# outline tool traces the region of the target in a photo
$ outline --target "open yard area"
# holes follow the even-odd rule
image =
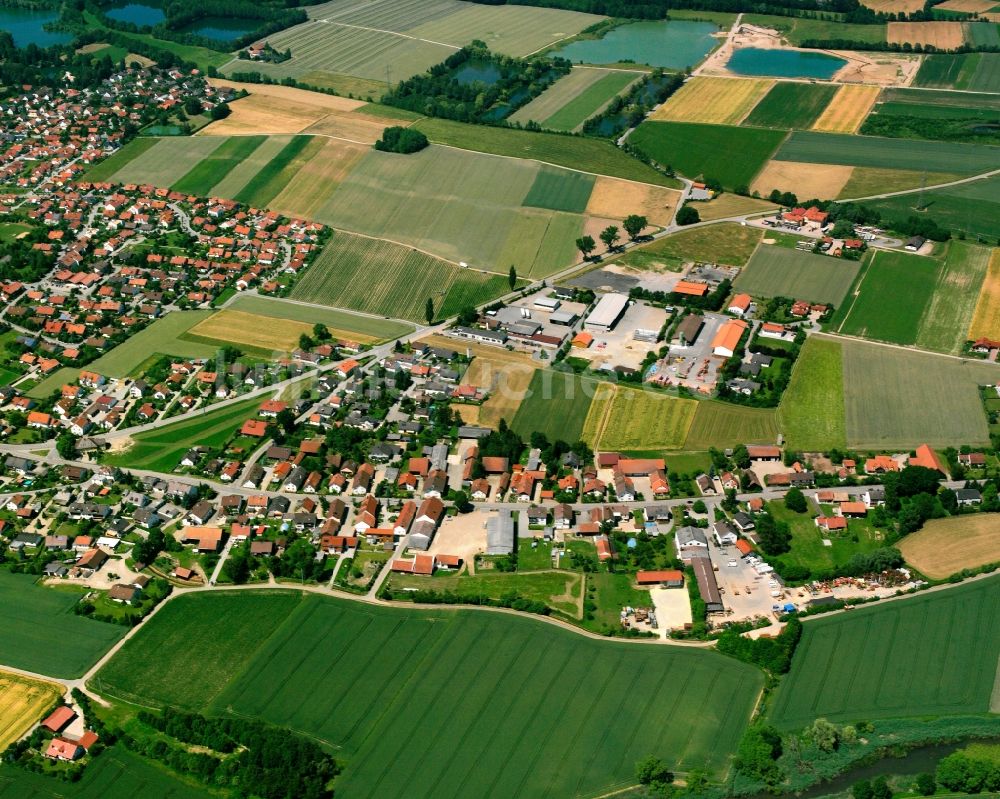
[[[660,165],[671,167],[688,178],[717,179],[727,190],[749,186],[757,173],[778,147],[786,135],[785,131],[755,129],[676,122],[647,121],[640,125],[629,138],[629,142]],[[730,157],[733,152],[741,153],[739,158]]]
[[[997,366],[977,361],[961,361],[930,354],[906,351],[881,345],[858,342],[843,342],[844,386],[848,446],[863,449],[909,448],[924,443],[937,447],[986,444],[989,440],[987,422],[978,391],[979,385],[997,382]]]
[[[169,472],[177,467],[184,453],[193,446],[218,447],[224,445],[246,419],[254,415],[262,400],[256,398],[205,411],[189,418],[136,434],[127,448],[108,456],[108,462],[132,468]]]
[[[175,696],[185,706],[210,704],[211,712],[254,716],[295,729],[337,748],[345,768],[337,790],[353,797],[401,797],[431,793],[443,799],[470,795],[593,795],[633,784],[634,762],[651,753],[680,769],[700,765],[715,775],[725,770],[762,685],[762,675],[754,668],[708,651],[658,649],[593,640],[529,619],[471,610],[385,608],[323,597],[284,600],[281,612],[255,605],[275,602],[283,594],[235,593],[175,599],[117,655],[98,677],[103,688],[116,695],[121,684],[147,702],[162,703]],[[187,658],[152,655],[160,649],[180,653],[194,641],[204,642],[210,654],[208,680],[192,682]],[[315,675],[332,669],[350,690],[316,692]],[[231,629],[266,619],[255,635],[241,637]],[[662,723],[666,714],[687,719],[684,725]],[[458,737],[440,734],[446,728],[463,730]],[[684,673],[683,687],[669,676]]]
[[[0,641],[0,663],[11,667],[48,675],[57,678],[75,678],[80,676],[126,633],[127,627],[93,620],[74,614],[73,608],[83,594],[82,590],[47,588],[36,583],[37,576],[15,574],[3,569],[0,573],[0,627],[3,631]]]
[[[774,84],[763,99],[757,104],[743,121],[744,125],[784,129],[809,129],[825,110],[838,91],[838,87],[830,84],[814,84],[798,82],[779,82]]]
[[[1000,147],[985,145],[830,134],[810,131],[794,131],[775,153],[775,159],[807,163],[838,164],[850,166],[923,170],[935,172],[974,174],[1000,168]]]
[[[898,601],[891,601],[807,621],[790,670],[779,687],[768,717],[779,729],[798,729],[821,717],[839,723],[870,719],[987,713],[1000,655],[1000,614],[996,614],[997,576]]]
[[[0,670],[0,696],[3,700],[0,704],[0,751],[4,750],[12,743],[18,740],[51,709],[63,694],[62,686],[52,683],[21,676],[13,673]]]
[[[973,317],[967,335],[968,340],[975,340],[982,337],[994,339],[1000,339],[1000,249],[994,249],[990,258],[986,274],[976,303]]]
[[[761,245],[736,279],[734,287],[755,297],[767,298],[781,296],[840,306],[860,269],[860,262],[802,252],[794,249],[772,245]]]
[[[775,84],[774,80],[757,78],[695,77],[690,79],[662,105],[657,108],[649,118],[653,120],[731,125],[739,125],[767,95]]]
[[[460,268],[421,252],[381,240],[337,232],[327,244],[319,257],[293,288],[291,297],[296,300],[350,309],[383,316],[423,323],[426,300],[433,299],[438,316],[457,312],[466,306],[482,303],[509,291],[507,277]]]
[[[593,400],[607,390],[608,384],[586,377],[580,377],[571,373],[540,369],[534,373],[526,395],[511,423],[511,427],[524,438],[528,438],[533,431],[543,432],[550,440],[560,439],[573,444],[581,438],[591,405]]]
[[[782,398],[779,412],[782,432],[791,447],[802,450],[826,450],[845,447],[846,441],[842,347],[839,341],[810,337],[806,342],[794,367],[788,388]]]
[[[905,537],[899,544],[899,548],[909,565],[931,579],[944,579],[965,569],[973,569],[983,565],[1000,561],[1000,513],[983,513],[928,520],[922,529]]]
[[[694,419],[689,429],[684,448],[689,451],[699,451],[714,448],[734,447],[742,443],[752,443],[771,444],[777,441],[779,430],[776,411],[772,409],[762,409],[739,406],[711,400],[698,401]]]
[[[636,389],[618,385],[604,390],[593,399],[584,428],[586,440],[596,450],[606,451],[652,449],[683,449],[699,403],[692,399],[681,399],[650,390]]]
[[[856,84],[847,84],[839,87],[831,102],[815,121],[812,130],[832,133],[855,133],[880,95],[879,87]]]

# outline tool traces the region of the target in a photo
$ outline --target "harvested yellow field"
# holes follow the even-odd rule
[[[298,133],[331,115],[349,115],[367,104],[361,101],[284,86],[263,84],[245,84],[219,79],[210,79],[211,85],[247,90],[250,95],[230,103],[231,114],[227,118],[212,123],[198,132],[202,135],[268,134]],[[392,122],[384,120],[383,127]]]
[[[923,0],[862,0],[861,4],[877,12],[886,14],[899,13],[907,14],[922,10],[924,6]]]
[[[363,145],[330,139],[322,141],[322,145],[295,175],[293,179],[267,204],[270,209],[296,217],[314,218],[317,212],[327,201],[335,189],[346,177],[369,148]]]
[[[989,11],[997,6],[996,0],[948,0],[935,6],[935,8],[950,11],[966,13],[975,13],[979,14]]]
[[[891,44],[919,44],[925,46],[930,45],[941,51],[953,50],[962,46],[965,42],[965,32],[963,23],[955,21],[932,21],[928,22],[888,22],[887,41]]]
[[[329,114],[307,128],[303,132],[308,134],[328,136],[368,145],[374,144],[382,135],[385,128],[393,125],[408,126],[410,122],[368,116],[357,112],[347,113]]]
[[[767,201],[726,192],[713,200],[705,202],[699,202],[694,205],[702,221],[709,221],[748,214],[767,212],[779,208],[775,204]]]
[[[8,672],[0,671],[0,751],[4,750],[12,743],[18,740],[35,724],[40,721],[44,713],[51,708],[64,693],[63,688],[57,684],[25,677]]]
[[[183,337],[198,340],[228,343],[267,352],[290,352],[298,348],[300,335],[312,335],[313,324],[235,310],[220,310],[188,330]],[[371,343],[377,339],[356,332],[327,328],[333,337],[347,339],[361,343]]]
[[[1000,249],[994,249],[983,284],[980,291],[975,310],[968,334],[968,339],[973,340],[985,338],[996,340],[1000,339]]]
[[[689,80],[664,104],[654,111],[651,117],[653,120],[738,125],[767,93],[776,81],[768,79],[750,79],[719,77],[696,77]]]
[[[837,198],[855,170],[852,166],[817,164],[770,160],[752,184],[752,190],[766,196],[774,189],[784,192],[791,191],[801,198],[832,199]]]
[[[596,179],[586,210],[587,215],[621,220],[631,214],[644,215],[652,225],[666,226],[671,223],[681,192],[671,189],[602,176]]]
[[[856,132],[877,100],[881,90],[875,86],[852,84],[841,86],[827,107],[812,126],[812,130],[835,133],[852,133]]]
[[[929,520],[922,529],[903,538],[898,547],[908,563],[930,579],[944,579],[957,572],[1000,561],[1000,517],[996,514],[976,514]]]

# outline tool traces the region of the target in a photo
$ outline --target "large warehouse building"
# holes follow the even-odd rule
[[[623,315],[629,304],[629,298],[625,295],[617,293],[610,293],[603,296],[585,322],[585,326],[588,330],[598,333],[603,333],[611,331]]]

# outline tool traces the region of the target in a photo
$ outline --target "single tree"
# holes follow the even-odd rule
[[[433,322],[435,312],[433,298],[429,297],[426,302],[425,309],[425,318],[428,325]]]
[[[696,208],[689,204],[686,204],[677,211],[676,220],[677,224],[683,226],[694,224],[700,221],[700,216]]]
[[[584,260],[588,260],[596,245],[596,244],[592,236],[586,235],[576,240],[576,247],[582,253]]]
[[[644,785],[668,784],[672,783],[674,778],[672,773],[666,766],[661,759],[654,756],[648,756],[636,764],[636,776],[640,783]]]
[[[313,328],[313,338],[317,341],[326,341],[330,339],[331,335],[329,329],[321,323],[316,323]]]
[[[919,793],[924,796],[929,796],[935,793],[936,789],[936,781],[933,774],[927,772],[919,774],[916,778],[916,787]]]
[[[853,784],[851,791],[853,799],[873,799],[873,792],[871,783],[867,780],[861,780]]]
[[[315,342],[308,334],[302,333],[299,338],[299,348],[303,350],[311,350],[315,346]]]
[[[787,493],[785,497],[785,503],[787,508],[797,513],[805,513],[808,508],[807,502],[804,494],[799,488],[793,487]]]
[[[873,799],[892,799],[893,793],[892,788],[889,786],[885,776],[878,776],[872,783],[872,789]]]
[[[606,247],[608,251],[612,251],[620,238],[619,228],[613,225],[606,228],[601,232],[599,237]]]
[[[636,240],[647,225],[647,220],[645,216],[637,215],[632,214],[626,217],[623,223],[623,227],[632,240]]]
[[[510,289],[513,290],[516,284],[517,280],[517,272],[513,264],[509,269],[508,277],[508,281]]]

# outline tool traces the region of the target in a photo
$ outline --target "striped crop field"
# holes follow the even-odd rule
[[[122,183],[147,183],[162,187],[169,187],[208,157],[226,141],[226,137],[171,137],[154,140],[155,144],[137,155],[127,147],[121,150],[101,165],[106,175],[105,179]]]
[[[922,717],[988,713],[1000,654],[1000,614],[996,610],[1000,578],[993,577],[898,601],[891,601],[806,622],[789,674],[782,680],[769,715],[772,722],[781,729],[800,729],[820,716],[836,723],[885,718]]]
[[[510,122],[526,123],[534,120],[544,128],[561,131],[573,131],[579,129],[586,120],[601,111],[613,97],[623,91],[639,77],[639,73],[591,68],[576,67],[567,75],[558,80],[541,94],[509,117]]]
[[[809,129],[825,110],[837,92],[837,87],[829,84],[813,84],[794,82],[777,82],[744,119],[743,125],[784,129]]]
[[[331,598],[272,591],[215,593],[174,598],[96,676],[95,687],[148,704],[177,702],[219,715],[253,716],[304,733],[337,749],[345,773],[337,779],[337,793],[361,799],[432,795],[443,798],[471,796],[593,796],[633,785],[635,761],[653,753],[675,769],[705,768],[712,776],[724,773],[763,686],[763,675],[753,667],[706,650],[639,646],[595,640],[530,619],[470,610],[421,610],[372,606]],[[205,641],[211,656],[201,667],[203,678],[191,683],[185,641]],[[349,691],[315,691],[317,670],[333,668]],[[664,718],[684,719],[684,724],[663,724]]]
[[[171,188],[182,193],[199,196],[208,196],[214,186],[232,170],[239,165],[264,143],[266,137],[262,136],[228,137],[206,158],[193,167],[172,185]]]
[[[654,111],[650,118],[659,121],[688,122],[735,125],[741,123],[747,116],[765,97],[775,84],[774,80],[713,77],[696,77],[689,80],[661,106]]]

